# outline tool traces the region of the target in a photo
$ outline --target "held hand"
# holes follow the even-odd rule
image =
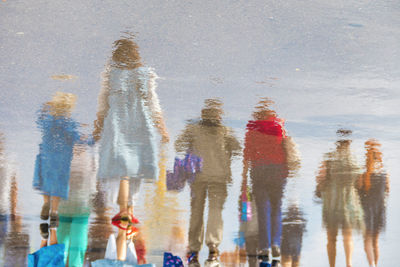
[[[161,142],[164,143],[168,143],[169,141],[169,136],[165,131],[162,135]]]

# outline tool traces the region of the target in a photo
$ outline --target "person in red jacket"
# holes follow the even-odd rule
[[[292,158],[293,158],[294,144],[286,134],[284,127],[284,121],[278,117],[276,113],[268,107],[273,103],[268,99],[262,99],[259,103],[253,115],[254,120],[250,120],[247,125],[247,131],[245,136],[244,159],[244,165],[243,176],[246,177],[249,171],[252,184],[252,190],[255,200],[257,211],[259,238],[258,246],[259,252],[259,256],[263,261],[267,259],[272,248],[272,257],[280,257],[280,242],[282,230],[282,221],[281,208],[283,193],[287,178],[291,170],[298,164],[294,164]]]

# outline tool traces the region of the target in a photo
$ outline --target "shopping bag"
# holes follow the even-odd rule
[[[166,252],[165,251],[164,256],[163,267],[184,267],[183,262],[179,256],[174,256],[172,253]]]

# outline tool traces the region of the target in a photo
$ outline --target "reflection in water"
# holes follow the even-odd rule
[[[112,57],[105,71],[103,85],[99,97],[99,102],[95,129],[93,133],[95,140],[100,140],[99,178],[113,178],[128,177],[154,179],[157,174],[157,157],[155,137],[155,127],[159,130],[163,141],[168,141],[168,135],[155,89],[157,76],[152,68],[143,66],[138,51],[138,47],[132,40],[122,39],[115,42],[115,49]]]
[[[184,256],[186,252],[186,237],[183,228],[185,221],[182,217],[180,209],[179,211],[180,204],[175,193],[167,192],[166,179],[166,153],[164,145],[160,152],[159,169],[160,171],[158,180],[153,191],[148,191],[145,197],[145,201],[146,219],[143,226],[143,235],[146,241],[149,250],[156,251],[167,251],[172,253],[175,255]]]
[[[209,254],[208,261],[212,262],[217,261],[219,252],[217,246],[221,243],[223,230],[222,210],[227,196],[227,185],[231,180],[231,158],[239,153],[240,147],[238,140],[234,137],[230,129],[222,124],[222,118],[223,111],[221,107],[223,105],[219,100],[213,99],[207,99],[204,107],[201,112],[201,120],[197,122],[189,123],[175,142],[176,151],[185,153],[190,152],[203,159],[203,163],[201,172],[197,174],[195,179],[191,186],[191,210],[189,232],[189,253],[192,257],[190,262],[190,266],[199,266],[198,253],[202,246],[204,235],[204,226],[203,217],[206,198],[208,194],[209,204],[209,209],[207,227],[205,235],[205,242],[209,249]]]
[[[372,139],[365,142],[366,154],[366,171],[359,177],[358,186],[362,207],[363,207],[365,228],[364,235],[364,246],[368,262],[370,266],[377,266],[379,255],[379,247],[378,242],[380,233],[384,229],[386,220],[386,198],[389,191],[389,181],[388,176],[383,169],[382,158],[382,154],[379,149],[381,145],[375,140]]]
[[[117,238],[111,234],[106,251],[105,260],[97,260],[93,265],[100,266],[116,263],[116,259],[130,263],[145,263],[144,250],[144,243],[133,224],[137,222],[133,215],[133,208],[142,179],[154,180],[157,175],[157,149],[155,129],[159,130],[163,143],[169,140],[158,98],[155,92],[157,76],[152,68],[143,66],[138,50],[138,46],[129,37],[115,42],[115,49],[104,73],[104,79],[102,89],[99,96],[97,119],[94,124],[95,128],[93,133],[94,139],[100,143],[98,176],[108,199],[117,204],[120,212],[113,219],[113,224],[119,228]],[[136,235],[136,250],[135,252],[131,240]]]
[[[62,232],[63,242],[58,245],[57,231],[59,224],[59,218],[58,211],[60,198],[67,200],[70,193],[71,162],[72,158],[78,154],[78,149],[75,145],[81,142],[81,136],[78,131],[79,124],[70,117],[72,110],[75,106],[76,96],[68,93],[57,92],[49,102],[45,103],[39,113],[37,123],[42,132],[42,142],[39,147],[39,153],[36,158],[33,187],[42,193],[44,201],[40,216],[41,220],[47,220],[50,216],[50,224],[46,223],[40,224],[40,229],[42,240],[40,245],[41,249],[29,256],[29,262],[30,266],[43,266],[46,264],[53,266],[64,266],[64,252],[67,244],[67,253],[71,244],[67,240],[65,229],[65,222],[59,227],[58,231]],[[72,185],[75,186],[77,182],[75,178]],[[74,196],[74,191],[70,194]],[[76,200],[73,196],[72,201]]]
[[[354,229],[358,230],[362,229],[363,223],[362,219],[363,213],[356,187],[356,183],[360,174],[360,170],[350,149],[351,140],[348,138],[352,131],[343,129],[339,129],[337,132],[339,139],[336,143],[336,150],[326,153],[317,177],[316,196],[322,199],[323,211],[323,220],[327,233],[328,242],[327,248],[329,263],[331,267],[335,267],[336,249],[336,240],[339,228],[342,230],[343,240],[343,244],[346,256],[346,265],[351,267],[353,250],[352,231]]]
[[[59,226],[57,231],[58,243],[65,245],[65,257],[64,261],[70,266],[83,266],[88,241],[88,227],[90,211],[90,199],[95,189],[95,167],[93,155],[87,145],[75,145],[73,152],[73,157],[71,165],[70,190],[68,200],[61,200],[59,208]]]
[[[40,217],[44,220],[48,220],[50,211],[50,216],[51,226],[56,227],[58,224],[58,207],[60,198],[67,199],[69,191],[70,167],[73,154],[73,146],[78,142],[81,137],[78,131],[79,124],[70,117],[72,110],[75,106],[76,96],[72,94],[57,92],[54,96],[52,100],[44,104],[38,115],[37,124],[42,132],[42,142],[39,146],[39,153],[36,158],[34,178],[33,181],[33,187],[42,193],[44,201]]]
[[[2,133],[0,133],[0,266],[26,266],[26,261],[29,250],[29,236],[26,232],[26,227],[22,221],[22,217],[19,213],[18,208],[18,185],[15,171],[9,168],[4,149],[4,137]]]
[[[106,195],[104,191],[99,182],[97,182],[96,187],[96,192],[92,198],[94,217],[90,224],[88,242],[88,247],[86,257],[89,262],[104,258],[108,238],[113,231],[112,227],[110,223],[111,218],[107,216],[106,211]]]
[[[282,229],[282,214],[281,210],[283,191],[286,184],[286,178],[298,168],[299,164],[299,160],[296,156],[295,151],[295,146],[291,138],[286,135],[283,124],[283,120],[277,117],[277,114],[268,107],[273,102],[267,99],[262,99],[259,103],[253,115],[254,120],[248,121],[245,139],[243,166],[243,180],[247,179],[246,177],[249,169],[252,186],[252,191],[257,209],[258,231],[258,254],[262,261],[268,261],[271,248],[275,264],[279,261]]]
[[[5,242],[8,229],[8,218],[9,220],[8,211],[9,198],[10,188],[10,177],[7,172],[7,163],[4,148],[4,137],[3,133],[0,133],[0,265],[2,266],[4,265],[3,261],[5,252],[4,247]]]
[[[4,246],[4,265],[2,265],[7,267],[16,266],[26,266],[26,262],[27,256],[29,252],[29,236],[26,232],[26,228],[22,221],[22,217],[18,213],[18,209],[17,205],[18,199],[18,186],[17,181],[15,175],[12,175],[10,181],[10,196],[9,204],[10,202],[10,207],[9,228],[6,237],[5,235]],[[7,220],[2,220],[1,223],[7,223]]]
[[[239,236],[239,246],[242,248],[244,245],[246,252],[247,256],[247,260],[250,267],[255,267],[258,263],[257,259],[258,237],[258,222],[256,205],[253,197],[252,193],[247,186],[247,174],[243,180],[241,192],[240,203],[241,209]],[[241,249],[240,252],[240,261],[243,262],[246,258]]]
[[[300,258],[302,243],[303,233],[305,230],[305,220],[303,215],[301,211],[298,206],[293,202],[289,207],[282,221],[283,226],[282,229],[281,253],[282,261],[282,267],[296,267],[300,266]]]

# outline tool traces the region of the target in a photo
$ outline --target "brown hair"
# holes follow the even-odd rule
[[[44,109],[48,111],[51,115],[56,116],[69,116],[75,106],[77,97],[75,94],[69,93],[60,92],[56,92],[53,97],[52,100],[45,103]]]
[[[359,187],[368,192],[371,186],[371,174],[377,172],[378,172],[383,168],[382,159],[382,154],[379,149],[380,145],[380,144],[377,140],[373,139],[369,139],[369,140],[365,142],[365,147],[367,151],[366,154],[366,171],[360,178],[359,183]]]
[[[269,107],[273,104],[274,104],[274,101],[273,101],[267,97],[262,97],[260,101],[257,104],[255,108],[255,110],[252,114],[253,118],[256,120],[262,120],[271,117],[277,117],[277,115],[275,111],[270,109]]]
[[[139,52],[139,46],[133,41],[129,39],[121,39],[114,42],[114,50],[112,56],[112,58],[116,66],[120,68],[131,69],[137,68],[141,66],[142,66],[141,59]]]

